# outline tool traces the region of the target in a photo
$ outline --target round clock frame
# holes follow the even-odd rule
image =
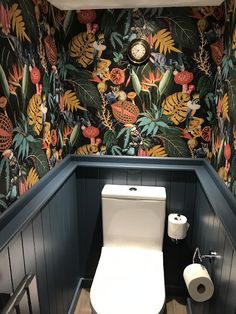
[[[150,55],[150,47],[147,41],[143,39],[139,38],[136,38],[129,43],[127,50],[127,56],[130,61],[135,64],[141,64],[145,62],[149,59]]]

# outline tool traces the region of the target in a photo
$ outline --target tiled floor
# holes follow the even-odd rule
[[[167,298],[166,303],[166,307],[165,314],[187,314],[186,306],[183,301],[179,298],[173,298]],[[89,289],[82,289],[78,303],[75,311],[74,314],[92,314],[90,307],[89,300]]]

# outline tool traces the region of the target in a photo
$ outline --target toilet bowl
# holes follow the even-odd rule
[[[166,196],[164,187],[154,187],[115,185],[105,185],[102,192],[103,239],[103,245],[99,261],[91,288],[90,295],[90,301],[92,310],[94,314],[155,314],[162,313],[164,309],[165,299],[165,292],[162,245],[164,232],[165,210],[165,202]]]

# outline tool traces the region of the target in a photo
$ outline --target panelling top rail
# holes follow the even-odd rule
[[[106,156],[102,157],[96,156],[88,156],[82,157],[71,155],[65,158],[62,162],[47,174],[32,188],[23,196],[9,207],[6,211],[0,218],[0,251],[4,248],[14,236],[24,228],[60,188],[67,179],[74,173],[85,167],[96,168],[136,169],[155,170],[181,171],[184,172],[194,171],[198,179],[204,190],[206,195],[216,214],[220,219],[228,234],[235,248],[236,246],[236,200],[231,193],[220,180],[215,171],[205,159],[166,158],[153,158],[113,156]]]

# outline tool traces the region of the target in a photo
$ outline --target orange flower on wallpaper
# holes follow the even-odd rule
[[[123,70],[119,68],[113,68],[110,73],[110,80],[111,80],[113,84],[118,85],[122,84],[123,82],[124,84],[125,78],[125,70]]]
[[[145,77],[144,75],[144,79],[141,81],[141,85],[143,90],[147,90],[153,86],[156,84],[154,83],[160,82],[162,78],[162,76],[161,72],[157,70],[156,73],[155,73],[151,71],[149,73],[149,77]]]
[[[67,126],[65,128],[64,126],[63,133],[63,137],[64,139],[68,139],[70,136],[73,130],[71,127]]]
[[[16,88],[21,86],[20,83],[23,77],[23,71],[21,66],[19,65],[13,64],[12,66],[12,70],[9,74],[8,83],[9,81],[9,88],[12,94],[16,92]]]

